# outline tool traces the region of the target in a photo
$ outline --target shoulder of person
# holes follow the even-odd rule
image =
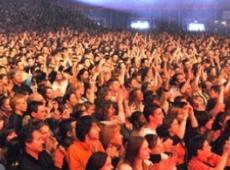
[[[129,164],[125,163],[121,163],[116,170],[132,170],[132,168]]]

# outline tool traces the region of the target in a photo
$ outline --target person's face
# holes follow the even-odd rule
[[[200,109],[205,107],[205,105],[204,101],[202,97],[199,96],[193,99],[193,105],[194,109],[199,110],[200,110]]]
[[[118,60],[118,57],[119,56],[115,55],[112,57],[112,60],[115,64]]]
[[[43,149],[44,140],[42,135],[40,131],[36,130],[32,133],[32,140],[31,142],[27,142],[26,145],[26,150],[30,151],[31,152],[39,154]]]
[[[35,116],[33,117],[39,120],[45,120],[46,118],[47,112],[47,108],[43,105],[39,105],[38,108],[37,112],[33,114]]]
[[[138,158],[142,160],[148,160],[150,157],[150,150],[148,146],[148,144],[146,140],[144,140],[143,145],[142,143],[141,147],[139,151]]]
[[[28,62],[28,64],[31,68],[34,64],[34,60],[33,59],[29,59]]]
[[[90,64],[90,59],[89,61],[88,59],[84,61],[84,65],[86,68],[90,68],[88,67],[92,64]]]
[[[177,83],[180,84],[184,82],[185,82],[185,77],[181,74],[180,73],[177,77]]]
[[[8,97],[3,103],[2,107],[0,108],[3,109],[5,111],[12,111],[12,108],[10,106],[10,100]]]
[[[63,78],[63,76],[61,72],[58,72],[56,78],[57,81],[61,81]]]
[[[54,93],[52,89],[50,88],[48,88],[46,92],[46,95],[48,99],[53,99],[54,97]]]
[[[44,141],[46,141],[49,137],[50,139],[51,135],[50,128],[46,125],[43,126],[39,129],[43,137]]]
[[[142,102],[144,98],[143,96],[143,92],[142,94],[141,90],[138,90],[136,93],[136,100]]]
[[[71,94],[69,101],[70,101],[71,106],[75,106],[77,103],[77,99],[75,94],[73,94],[75,93]]]
[[[6,57],[3,57],[2,60],[2,65],[7,66],[8,65],[8,61]]]
[[[88,80],[89,76],[89,72],[88,71],[84,71],[83,76],[82,74],[82,78],[83,82],[84,80]]]
[[[25,112],[27,109],[27,103],[25,98],[23,98],[19,99],[16,103],[16,107],[15,105],[16,110],[23,112]]]
[[[4,67],[0,69],[0,74],[7,74],[7,72],[6,67],[5,69]]]
[[[110,105],[107,112],[107,118],[111,118],[115,113],[116,110],[115,109],[113,105]]]
[[[211,77],[212,76],[216,76],[217,72],[216,74],[216,69],[214,68],[212,68],[210,72]]]
[[[122,145],[122,141],[123,137],[120,132],[120,128],[118,127],[116,127],[113,134],[113,139],[112,137],[111,143],[116,145],[121,146]]]
[[[112,170],[113,168],[112,162],[111,161],[111,157],[109,156],[108,155],[105,163],[103,167],[98,170]]]
[[[157,125],[161,125],[163,122],[164,115],[161,108],[157,108],[159,109],[156,109],[152,115],[152,118]]]
[[[179,124],[177,120],[178,119],[174,119],[169,129],[169,132],[173,135],[175,135],[178,131],[179,128]]]
[[[91,140],[98,140],[99,139],[100,129],[97,124],[98,123],[93,122],[90,130],[88,136]]]
[[[13,79],[15,83],[19,84],[23,83],[23,80],[22,75],[20,71],[17,71],[14,76]]]
[[[200,152],[204,153],[202,154],[209,153],[211,152],[211,147],[206,139],[203,145],[202,149],[200,149],[199,148],[198,153],[202,153]],[[203,156],[205,156],[204,154]]]
[[[23,62],[18,62],[17,65],[17,69],[21,71],[25,70],[24,69],[24,65]]]
[[[95,105],[94,104],[90,104],[92,105],[88,106],[87,110],[86,108],[87,115],[92,115],[95,111]]]
[[[118,81],[114,81],[111,85],[111,90],[116,91],[118,91],[120,87],[120,83]]]
[[[155,154],[159,154],[162,153],[163,149],[163,146],[162,141],[158,136],[156,145],[152,148],[151,149],[151,153]]]

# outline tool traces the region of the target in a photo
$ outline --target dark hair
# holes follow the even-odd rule
[[[96,152],[92,154],[88,161],[86,166],[86,170],[98,170],[100,169],[105,165],[106,161],[106,160],[108,156],[106,153],[102,152]]]
[[[147,134],[146,136],[145,134],[145,139],[147,140],[149,148],[154,148],[157,144],[157,139],[160,138],[156,135],[151,134]]]
[[[43,103],[41,102],[35,101],[33,101],[29,103],[28,106],[28,113],[31,114],[32,112],[36,112],[35,113],[38,111],[38,107],[43,105]]]
[[[145,139],[144,137],[138,136],[131,136],[129,139],[126,147],[125,160],[127,162],[132,166],[134,163],[134,162],[138,155],[141,147]]]
[[[149,120],[149,116],[151,116],[156,110],[160,108],[161,109],[159,105],[155,104],[150,104],[152,105],[146,105],[144,108],[144,112],[143,112],[145,117],[148,122]]]
[[[212,90],[217,93],[220,93],[221,90],[219,85],[214,85],[211,87],[211,91]]]
[[[21,142],[25,147],[25,143],[29,143],[32,142],[33,138],[33,136],[32,135],[34,131],[39,130],[39,129],[41,126],[40,122],[34,122],[30,121],[29,123],[23,126],[21,131],[20,132],[19,136],[21,140]]]
[[[59,143],[66,148],[68,148],[69,145],[72,144],[73,140],[72,141],[71,137],[68,136],[68,132],[71,132],[72,130],[72,128],[71,123],[74,122],[74,119],[68,119],[61,121],[59,124],[59,135],[58,140],[59,138]]]
[[[0,95],[0,109],[2,107],[7,99],[11,99],[10,98],[4,95]]]
[[[77,123],[76,130],[76,134],[77,138],[81,141],[84,141],[86,136],[89,132],[92,126],[92,123],[97,121],[90,116],[82,116],[84,117],[80,117]]]
[[[75,94],[72,92],[68,92],[64,94],[66,95],[63,96],[63,103],[66,103],[66,101],[70,100],[72,94]]]
[[[169,130],[171,126],[171,124],[172,124],[175,119],[176,121],[176,115],[174,114],[171,114],[167,115],[164,119],[163,124],[157,128],[157,133],[158,133],[160,137],[166,138],[169,137]]]
[[[204,143],[207,139],[203,136],[200,135],[196,136],[190,140],[188,150],[190,160],[193,156],[197,156],[198,152],[198,150],[203,148]]]
[[[130,92],[129,99],[129,104],[131,104],[135,102],[137,96],[137,92],[142,90],[138,88],[136,88],[134,89]]]
[[[134,127],[134,129],[139,130],[142,126],[141,122],[139,121],[141,116],[143,113],[139,111],[136,111],[132,113],[132,114],[128,119],[132,124]]]

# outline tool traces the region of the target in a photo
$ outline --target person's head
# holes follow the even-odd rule
[[[73,85],[73,89],[75,94],[78,100],[79,99],[80,99],[84,93],[85,92],[84,83],[83,82],[79,82],[79,81]]]
[[[173,75],[172,79],[172,83],[177,86],[180,86],[184,81],[185,83],[185,76],[181,73],[175,73],[177,74]]]
[[[58,81],[62,81],[64,78],[63,72],[62,71],[58,71],[56,75],[56,76],[55,80]]]
[[[134,128],[134,129],[139,130],[146,122],[146,120],[142,112],[138,111],[134,111],[136,112],[133,112],[131,116],[130,115],[129,120],[132,124]]]
[[[37,123],[38,128],[41,133],[43,138],[45,142],[52,136],[50,127],[48,125],[41,121],[39,121],[34,123]]]
[[[156,125],[157,126],[161,125],[163,122],[164,114],[160,106],[155,104],[151,104],[153,105],[146,105],[144,108],[144,115],[146,119],[149,123],[152,123]]]
[[[136,160],[148,160],[150,156],[150,151],[148,147],[148,143],[146,139],[144,137],[138,136],[131,136],[129,139],[126,147],[125,160],[127,162],[132,166],[133,166]]]
[[[60,136],[61,140],[63,140],[67,138],[71,139],[75,139],[76,135],[75,131],[76,125],[76,121],[73,119],[65,119],[67,120],[62,120],[59,124],[59,128]]]
[[[12,70],[10,73],[10,79],[12,79],[14,84],[21,85],[23,82],[22,72],[20,71]]]
[[[110,101],[105,101],[102,109],[102,119],[106,120],[110,120],[112,117],[118,113],[118,109],[116,103],[109,100]]]
[[[163,152],[163,146],[161,138],[156,135],[150,134],[149,134],[145,136],[146,141],[147,140],[150,150],[151,154],[159,154]]]
[[[76,135],[79,140],[83,142],[87,140],[98,140],[99,138],[100,129],[97,124],[96,120],[94,119],[90,116],[82,116],[84,117],[80,117],[77,123],[76,130]]]
[[[190,150],[188,150],[189,152],[189,157],[192,158],[194,156],[200,156],[198,155],[206,156],[201,153],[210,152],[211,152],[211,147],[208,142],[206,138],[203,136],[197,136],[191,139],[193,140],[190,141],[188,149]]]
[[[83,82],[88,82],[89,78],[89,71],[88,70],[83,68],[83,69],[80,70],[77,77],[78,79],[79,80]]]
[[[17,71],[24,71],[24,63],[22,61],[18,61],[16,67]]]
[[[39,127],[35,124],[31,122],[27,124],[22,128],[21,138],[24,145],[25,151],[32,156],[37,156],[38,158],[38,155],[43,149],[44,140],[42,134],[39,130]]]
[[[134,102],[141,103],[144,99],[144,97],[142,92],[141,89],[133,89],[130,93],[129,99],[129,103],[131,104],[136,103]]]
[[[10,105],[10,98],[5,96],[0,96],[0,108],[2,111],[11,112],[12,110],[12,109]]]
[[[110,79],[108,82],[108,86],[109,90],[114,91],[118,91],[118,90],[120,87],[120,81],[119,83],[118,79]]]
[[[217,98],[219,96],[221,89],[220,91],[220,86],[216,85],[213,85],[211,88],[209,94],[211,99],[212,98]]]
[[[0,74],[0,83],[2,83],[4,85],[8,85],[9,81],[9,80],[6,74]]]
[[[113,168],[111,161],[110,155],[109,157],[106,153],[102,152],[96,152],[92,154],[88,161],[86,166],[86,170],[112,170]]]
[[[107,148],[109,145],[120,146],[118,147],[122,146],[122,141],[123,137],[120,131],[120,127],[117,125],[105,125],[102,129],[100,134],[100,138],[102,143],[104,147],[105,148]]]
[[[32,116],[33,119],[38,120],[44,121],[46,119],[47,113],[47,109],[44,105],[43,102],[41,102],[33,101],[29,103],[28,111],[29,111],[31,116]]]
[[[187,102],[183,102],[177,101],[179,102],[174,102],[174,104],[169,111],[170,115],[175,115],[179,122],[183,120],[186,114],[190,111],[191,107],[190,108]]]
[[[69,92],[71,93],[66,93],[63,98],[63,102],[68,104],[69,106],[74,107],[77,103],[78,102],[76,97],[75,93]]]
[[[26,112],[27,108],[27,102],[25,96],[21,95],[18,94],[18,95],[13,96],[10,100],[10,105],[13,111],[18,112]]]
[[[193,95],[191,98],[190,102],[194,109],[195,110],[201,110],[199,111],[204,110],[205,110],[205,102],[204,98],[200,95]]]
[[[164,120],[162,125],[157,129],[160,136],[165,137],[163,138],[167,138],[167,137],[176,135],[179,129],[179,125],[178,121],[176,117],[176,115],[172,114],[168,115],[167,115]]]

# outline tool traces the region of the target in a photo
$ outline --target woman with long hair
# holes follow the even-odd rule
[[[96,152],[94,153],[93,153],[89,159],[85,170],[112,170],[113,168],[112,163],[111,165],[111,160],[110,155],[109,157],[106,153],[102,152]]]
[[[150,156],[150,151],[148,147],[148,143],[146,139],[144,137],[138,136],[132,136],[128,141],[126,148],[126,151],[124,159],[122,163],[118,166],[118,170],[147,170],[151,169],[151,164],[149,160]]]

